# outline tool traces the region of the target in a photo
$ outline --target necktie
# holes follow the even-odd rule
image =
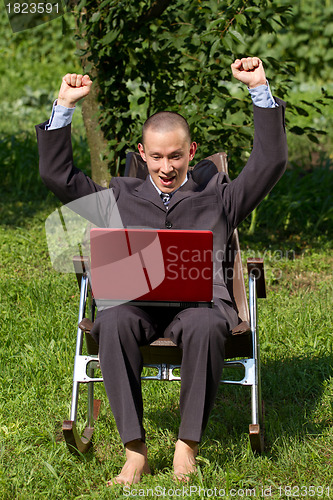
[[[168,209],[168,205],[170,201],[171,195],[166,193],[161,193],[161,197],[164,205],[165,205],[166,209]]]

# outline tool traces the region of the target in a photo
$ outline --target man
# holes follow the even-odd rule
[[[207,183],[197,184],[187,170],[196,152],[197,144],[191,140],[187,122],[178,114],[164,112],[151,116],[144,125],[142,142],[138,146],[140,155],[147,164],[149,175],[145,181],[131,178],[113,178],[110,183],[124,227],[133,226],[174,229],[204,229],[214,231],[214,256],[224,249],[233,230],[258,204],[269,192],[284,172],[287,159],[287,150],[284,123],[284,102],[271,96],[262,62],[256,56],[236,60],[231,66],[234,77],[248,86],[254,103],[255,138],[252,154],[240,175],[230,183],[226,183],[224,174],[217,174]],[[221,262],[215,262],[214,304],[212,308],[191,308],[167,313],[126,304],[100,311],[91,333],[99,344],[100,363],[106,390],[119,432],[126,449],[126,462],[121,473],[108,484],[138,482],[143,474],[149,472],[145,434],[142,424],[143,409],[140,380],[142,362],[139,346],[152,342],[157,336],[166,335],[183,349],[180,403],[181,423],[174,453],[174,474],[177,479],[187,479],[188,474],[195,471],[195,459],[200,441],[216,396],[222,370],[226,337],[239,321],[223,279]],[[73,165],[70,132],[71,115],[77,101],[89,94],[92,83],[87,75],[66,74],[63,80],[50,122],[37,126],[41,176],[46,185],[65,203],[103,189]]]

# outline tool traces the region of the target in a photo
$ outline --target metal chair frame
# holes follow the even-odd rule
[[[88,333],[95,316],[95,304],[92,295],[84,258],[80,257],[74,259],[74,266],[80,289],[80,298],[74,367],[70,419],[63,422],[63,433],[67,444],[70,451],[75,454],[85,453],[91,445],[94,428],[94,422],[97,420],[101,401],[94,399],[94,384],[104,380],[100,377],[95,377],[95,370],[99,368],[98,347]],[[264,446],[264,434],[261,392],[259,338],[257,320],[257,297],[266,297],[263,263],[263,259],[249,259],[247,264],[249,279],[249,300],[244,302],[246,295],[243,277],[242,275],[241,292],[233,290],[235,302],[238,308],[240,318],[244,320],[231,338],[231,347],[226,346],[226,354],[225,367],[243,367],[245,376],[240,380],[221,380],[222,383],[246,386],[251,386],[251,423],[249,427],[249,435],[251,447],[254,452],[262,453]],[[141,348],[145,367],[157,369],[157,374],[141,376],[143,380],[178,381],[180,376],[173,374],[174,370],[180,368],[181,358],[181,350],[174,345],[169,339],[159,339],[148,346]],[[77,429],[77,422],[79,391],[80,384],[88,384],[87,419],[85,428],[81,436]],[[227,162],[225,153],[219,153],[207,159],[217,166],[219,171],[227,172]],[[240,253],[237,230],[235,230],[232,240],[232,245],[236,248],[235,259],[241,265]],[[87,354],[83,354],[84,340],[86,338]],[[240,293],[240,297],[235,296]]]

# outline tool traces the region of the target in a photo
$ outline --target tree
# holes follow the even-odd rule
[[[101,132],[109,148],[103,158],[110,167],[113,176],[123,172],[126,151],[135,149],[144,120],[152,113],[165,109],[176,111],[187,117],[194,137],[199,144],[202,157],[215,151],[222,150],[228,151],[233,160],[233,170],[238,170],[251,146],[252,138],[252,117],[249,100],[244,90],[231,80],[230,64],[237,56],[252,55],[251,44],[259,32],[261,37],[286,29],[292,15],[292,8],[287,4],[277,7],[274,2],[267,0],[173,0],[143,0],[136,2],[129,0],[81,0],[75,10],[79,33],[78,42],[80,46],[79,53],[86,71],[95,78],[95,95],[98,100],[98,120]],[[284,60],[282,65],[273,57],[263,58],[270,74],[270,68],[277,69],[279,78],[272,73],[276,95],[284,96],[294,77],[294,61]],[[92,163],[93,178],[98,182],[106,178],[105,171],[101,179]],[[90,143],[97,144],[96,140],[90,138]],[[296,113],[303,113],[300,106]]]
[[[328,156],[331,147],[324,132],[332,128],[328,112],[323,111],[323,107],[332,100],[329,92],[332,88],[332,76],[333,50],[331,41],[333,30],[333,0],[300,0],[291,6],[288,0],[279,1],[280,9],[287,5],[291,8],[288,24],[279,27],[274,32],[265,34],[262,38],[256,33],[252,41],[253,50],[258,51],[264,46],[267,58],[271,56],[282,62],[286,60],[293,61],[295,72],[292,82],[292,92],[288,97],[289,132],[295,134],[290,142],[290,154],[293,162],[310,164],[317,161],[320,156]],[[317,130],[320,125],[321,130]]]

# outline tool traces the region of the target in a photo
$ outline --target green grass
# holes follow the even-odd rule
[[[72,374],[79,292],[74,275],[59,275],[50,267],[44,233],[44,220],[56,205],[51,197],[28,209],[24,217],[18,209],[17,223],[7,211],[0,229],[1,246],[0,305],[1,338],[0,351],[1,386],[0,423],[0,499],[25,499],[124,498],[130,493],[120,487],[111,493],[105,486],[106,480],[117,473],[123,462],[123,451],[101,383],[96,392],[103,402],[100,417],[96,425],[94,447],[85,457],[77,458],[69,454],[61,433],[62,420],[69,418]],[[243,490],[255,488],[258,497],[262,488],[271,488],[272,498],[288,498],[279,487],[333,487],[331,473],[333,453],[333,362],[331,253],[327,250],[308,250],[291,260],[277,252],[264,249],[269,290],[268,298],[260,301],[259,311],[262,353],[262,373],[266,420],[266,450],[263,456],[255,458],[249,448],[247,433],[250,418],[249,395],[247,388],[221,386],[214,411],[200,448],[200,474],[192,482],[192,498],[204,497],[195,488],[218,489],[236,493],[240,499]],[[179,384],[175,383],[144,382],[144,394],[146,411],[145,418],[153,476],[144,478],[142,485],[131,488],[132,496],[145,489],[166,488],[166,498],[171,498],[176,485],[172,480],[172,455],[179,422],[178,406]]]
[[[128,491],[120,487],[111,492],[105,486],[106,480],[119,472],[123,462],[123,451],[102,385],[97,388],[97,396],[104,401],[95,431],[94,449],[80,459],[69,454],[61,433],[62,421],[69,418],[72,374],[79,294],[74,276],[57,274],[50,266],[44,232],[44,221],[58,204],[37,178],[37,157],[32,133],[28,132],[23,140],[20,133],[2,142],[0,149],[3,185],[0,203],[0,333],[0,368],[1,372],[0,411],[0,499],[101,499],[143,495],[150,488],[156,498],[166,488],[164,498],[171,498],[176,486],[172,479],[172,457],[179,421],[178,406],[179,384],[144,382],[145,420],[153,475]],[[317,489],[304,498],[328,498],[327,487],[333,488],[331,475],[333,451],[333,396],[332,262],[328,226],[322,226],[323,233],[316,232],[313,225],[302,228],[301,212],[305,221],[307,203],[300,194],[297,216],[291,211],[288,226],[273,195],[266,202],[265,219],[259,218],[256,237],[247,236],[245,225],[241,232],[245,241],[244,257],[260,253],[265,259],[269,298],[260,301],[259,316],[261,336],[263,393],[265,402],[266,450],[262,457],[254,457],[249,447],[247,431],[250,420],[249,391],[245,388],[221,386],[216,405],[200,448],[199,474],[192,482],[192,498],[202,498],[205,493],[216,489],[226,492],[225,498],[242,497],[247,490],[260,495],[263,487],[272,498],[288,498],[287,493],[297,488],[324,487],[324,491]],[[80,166],[87,161],[83,139],[78,135],[75,139]],[[289,197],[298,185],[298,177],[291,175],[284,195]],[[269,216],[281,219],[278,233],[269,232]],[[318,188],[315,207],[320,210],[322,201]],[[300,228],[300,234],[291,233],[294,226]],[[326,185],[321,194],[325,198],[328,189]]]
[[[140,496],[175,498],[177,485],[172,481],[172,458],[179,420],[178,406],[179,384],[148,382],[143,384],[146,411],[145,415],[150,463],[154,474],[128,492],[120,487],[112,491],[105,487],[105,481],[117,473],[123,462],[123,451],[102,384],[95,390],[103,402],[95,430],[94,449],[79,459],[68,452],[61,433],[62,421],[69,418],[79,292],[74,275],[58,275],[50,266],[43,222],[58,204],[38,179],[38,159],[33,124],[48,119],[51,103],[62,76],[73,62],[72,49],[64,46],[61,36],[56,33],[59,52],[45,42],[54,30],[60,30],[60,20],[50,23],[47,33],[38,27],[35,39],[11,34],[2,16],[0,22],[3,33],[0,83],[7,93],[0,103],[0,173],[1,177],[0,222],[0,500],[51,499],[104,499]],[[221,386],[215,407],[200,448],[199,473],[192,483],[192,498],[201,498],[216,488],[220,498],[245,498],[246,489],[263,498],[262,487],[271,498],[289,498],[297,493],[304,498],[329,498],[327,487],[333,491],[332,477],[333,445],[333,396],[332,259],[331,244],[332,225],[331,196],[332,174],[331,151],[310,162],[303,158],[302,169],[290,169],[257,212],[254,235],[249,234],[247,222],[241,229],[244,256],[262,255],[265,259],[268,297],[259,303],[263,393],[265,402],[266,450],[262,457],[254,457],[249,447],[247,431],[250,420],[250,395],[246,388]],[[78,166],[85,167],[89,162],[81,115],[75,112],[74,148]]]

